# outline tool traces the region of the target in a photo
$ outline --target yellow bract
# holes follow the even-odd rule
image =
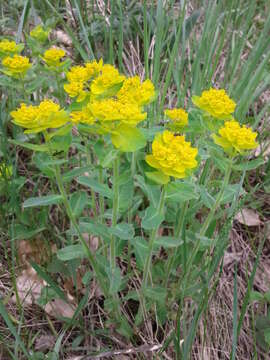
[[[61,110],[59,105],[50,100],[44,100],[37,106],[28,105],[22,103],[18,109],[10,113],[13,119],[13,121],[16,125],[29,129],[24,132],[26,133],[37,133],[45,130],[51,128],[58,128],[67,123],[69,120],[67,113],[63,110]]]
[[[92,80],[95,77],[99,74],[103,65],[103,61],[101,60],[98,62],[94,61],[90,63],[86,63],[85,66],[75,66],[70,69],[66,76],[69,82],[64,85],[64,90],[68,93],[70,97],[77,97],[76,101],[79,102],[83,101],[86,97],[89,91],[89,86],[88,81]]]
[[[146,119],[147,114],[142,112],[140,107],[137,104],[131,103],[130,104],[121,102],[121,101],[110,98],[105,100],[95,101],[89,104],[89,107],[95,119],[99,120],[101,122],[107,122],[118,121],[125,124],[132,126],[136,126],[140,122]]]
[[[227,121],[224,126],[219,131],[219,136],[214,134],[213,136],[215,143],[223,147],[225,151],[232,155],[236,155],[237,152],[241,154],[248,150],[254,149],[259,145],[255,140],[257,136],[257,133],[252,131],[251,129],[245,126],[241,126],[237,121],[233,120],[234,121]]]
[[[123,85],[117,94],[118,99],[124,102],[130,103],[133,102],[139,105],[140,106],[149,104],[154,98],[155,96],[155,91],[153,83],[149,80],[145,80],[145,81],[141,83],[139,76],[133,76],[135,77],[128,78],[124,80]]]
[[[196,158],[198,151],[196,148],[192,148],[190,142],[186,142],[184,136],[176,136],[171,132],[166,130],[161,134],[157,134],[152,144],[152,155],[147,155],[145,159],[148,164],[153,167],[159,170],[166,175],[175,177],[176,178],[184,178],[188,175],[189,171],[197,166]]]
[[[180,108],[175,108],[173,109],[166,109],[164,112],[167,117],[172,121],[169,125],[169,126],[172,130],[177,131],[181,130],[182,128],[188,124],[188,114],[184,109]]]
[[[192,98],[193,103],[202,110],[206,112],[213,117],[217,119],[224,120],[232,118],[231,114],[235,111],[236,104],[226,93],[225,89],[216,89],[210,88],[212,89],[203,91],[200,97],[194,95]]]
[[[111,65],[107,64],[102,67],[101,75],[100,75],[92,81],[90,89],[91,89],[91,93],[96,96],[106,95],[111,91],[113,91],[116,86],[121,84],[125,79],[125,76],[119,74],[118,70]],[[117,89],[116,89],[115,93],[119,90]],[[112,94],[109,95],[113,95],[113,92]]]
[[[26,73],[28,70],[32,65],[27,57],[25,57],[18,55],[14,55],[14,57],[7,57],[3,59],[2,64],[5,68],[7,74],[14,77],[24,77]]]
[[[65,50],[61,49],[53,48],[49,48],[51,49],[46,50],[43,56],[43,59],[48,66],[51,67],[59,67],[61,64],[60,60],[64,57],[66,53]]]
[[[50,31],[50,29],[47,29],[43,28],[43,26],[39,24],[30,32],[30,36],[36,40],[42,43],[44,43],[48,38]]]
[[[94,124],[95,120],[88,106],[87,106],[82,109],[83,110],[75,111],[71,112],[70,117],[71,115],[72,122],[76,124],[81,123],[89,124],[90,125]]]
[[[6,56],[15,55],[13,54],[18,54],[21,50],[21,46],[18,45],[14,42],[16,41],[10,41],[6,39],[5,39],[1,41],[0,42],[0,55],[1,57]]]
[[[86,69],[88,74],[89,79],[96,77],[101,72],[103,65],[103,60],[101,59],[100,58],[99,62],[95,61],[95,60],[89,63],[86,63],[85,66]]]

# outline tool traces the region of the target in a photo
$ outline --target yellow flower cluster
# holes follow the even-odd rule
[[[141,83],[139,76],[135,76],[130,78],[125,79],[121,88],[117,94],[117,98],[121,101],[127,103],[135,103],[141,106],[148,104],[154,99],[155,95],[155,91],[153,83],[148,79]]]
[[[132,126],[136,126],[140,122],[146,119],[147,114],[142,112],[140,107],[136,104],[132,103],[124,103],[118,100],[110,98],[105,100],[95,101],[89,104],[89,108],[91,109],[93,116],[101,122],[105,122],[118,121],[126,124]]]
[[[238,153],[242,154],[248,150],[254,149],[259,145],[255,140],[257,136],[257,133],[252,131],[251,129],[245,126],[241,126],[237,121],[233,120],[231,121],[227,121],[224,126],[219,131],[219,136],[214,134],[213,136],[215,143],[223,147],[224,151],[225,151],[232,155],[236,155]]]
[[[6,39],[2,39],[4,40],[0,41],[0,57],[11,56],[15,54],[19,54],[22,49],[22,47],[21,46],[16,44],[15,41],[10,41]]]
[[[83,110],[72,111],[70,114],[72,122],[76,124],[81,123],[87,124],[90,125],[94,124],[95,120],[90,109],[89,110],[89,106],[86,106],[81,109]]]
[[[163,174],[177,178],[184,178],[188,176],[189,172],[197,166],[196,158],[198,151],[196,148],[192,148],[190,142],[186,142],[184,136],[176,136],[171,132],[166,130],[161,134],[157,134],[152,144],[152,155],[147,155],[145,159],[148,164],[152,167],[157,169],[163,173]]]
[[[25,57],[18,55],[14,55],[14,57],[7,57],[2,60],[2,65],[3,65],[5,69],[5,73],[6,73],[11,76],[18,78],[23,78],[27,72],[28,70],[32,65],[27,57]]]
[[[44,100],[37,106],[29,105],[28,107],[26,104],[22,103],[18,109],[10,113],[13,119],[13,123],[27,129],[24,133],[37,133],[45,130],[51,128],[58,128],[65,124],[69,121],[69,117],[65,111],[61,109],[59,105],[50,100]]]
[[[232,118],[231,114],[235,111],[236,104],[226,93],[225,89],[215,89],[211,88],[210,90],[203,91],[200,97],[194,95],[192,98],[193,103],[198,107],[213,117],[217,119],[223,120],[227,120]]]
[[[102,68],[100,76],[96,77],[92,82],[90,87],[91,93],[95,96],[106,96],[106,97],[115,95],[118,90],[117,86],[120,86],[123,82],[125,80],[125,76],[119,74],[118,70],[114,67],[112,65],[106,64],[102,66]]]
[[[50,29],[45,29],[42,25],[38,24],[30,33],[30,36],[34,39],[40,42],[40,43],[44,43],[47,40],[50,33]]]
[[[171,120],[171,123],[169,125],[170,129],[174,131],[179,131],[188,124],[188,114],[184,109],[180,108],[176,108],[172,109],[166,109],[164,112],[167,117]]]
[[[47,50],[46,50],[42,58],[46,64],[50,67],[59,67],[61,64],[61,60],[65,55],[66,54],[65,50],[56,48],[51,48]]]
[[[66,84],[64,84],[64,90],[68,93],[70,97],[77,97],[77,102],[83,101],[86,97],[89,91],[89,86],[88,82],[98,75],[101,70],[103,65],[103,61],[101,60],[98,62],[94,61],[90,63],[86,63],[85,66],[75,66],[70,69],[66,76],[69,82]]]
[[[145,120],[147,115],[141,108],[150,102],[154,98],[155,94],[154,86],[150,80],[142,82],[138,76],[126,79],[123,75],[119,74],[118,70],[111,65],[105,64],[105,66],[102,60],[98,62],[94,61],[83,66],[73,66],[66,75],[68,82],[64,86],[64,90],[68,93],[70,97],[75,98],[77,102],[85,101],[82,109],[71,112],[71,116],[72,122],[77,124],[82,123],[91,125],[95,124],[95,129],[100,133],[108,133],[115,134],[122,129],[121,126],[125,125],[134,128],[140,122]]]

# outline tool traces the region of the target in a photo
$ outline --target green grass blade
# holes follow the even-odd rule
[[[238,301],[237,294],[237,264],[235,264],[235,268],[234,283],[233,304],[233,338],[232,347],[231,360],[235,360],[236,355],[237,343],[237,305]]]
[[[29,14],[30,6],[30,1],[28,0],[26,0],[24,4],[23,12],[22,13],[19,24],[15,40],[16,42],[17,43],[21,41],[22,37],[22,33],[24,25],[27,20],[28,14]]]
[[[78,4],[77,0],[74,0],[75,8],[76,8],[79,20],[79,21],[82,31],[85,41],[85,42],[87,45],[90,58],[90,60],[94,60],[95,59],[95,55],[94,55],[92,47],[88,36],[87,31],[84,24],[81,12],[80,7]]]
[[[15,337],[16,341],[19,345],[24,354],[29,360],[30,356],[25,346],[17,332],[15,327],[14,326],[11,321],[8,313],[1,299],[0,300],[0,313],[6,324],[9,330],[14,337]]]

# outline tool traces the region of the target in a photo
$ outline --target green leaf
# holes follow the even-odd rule
[[[72,137],[71,133],[67,133],[66,135],[55,135],[50,141],[49,145],[51,149],[58,152],[62,151],[67,152],[72,142]]]
[[[29,143],[25,143],[20,141],[14,140],[9,140],[9,142],[15,145],[17,145],[26,148],[30,150],[36,151],[47,152],[49,151],[49,149],[48,145],[45,144],[39,145]]]
[[[200,189],[201,199],[203,203],[206,207],[210,209],[214,206],[215,202],[215,198],[207,191],[205,187],[201,187]]]
[[[57,251],[57,258],[62,261],[67,261],[79,258],[85,258],[86,256],[80,243],[75,245],[73,245],[67,246]]]
[[[159,202],[161,191],[159,186],[157,185],[151,185],[146,183],[144,178],[143,177],[139,175],[135,175],[134,177],[136,182],[136,186],[140,187],[141,189],[148,198],[150,201],[150,202],[152,205],[157,207]]]
[[[112,271],[109,266],[109,268],[107,268],[107,273],[109,280],[110,286],[109,291],[111,295],[115,294],[119,291],[121,284],[121,280],[122,280],[121,276],[121,272],[119,267],[117,267]]]
[[[113,193],[111,189],[106,185],[105,184],[101,184],[94,180],[89,177],[85,176],[80,176],[77,180],[77,181],[79,184],[87,186],[91,188],[96,192],[99,193],[104,196],[111,199],[113,198]]]
[[[63,182],[68,182],[74,179],[74,178],[79,176],[85,173],[86,172],[90,172],[88,171],[92,170],[92,167],[88,165],[83,167],[75,168],[63,174],[62,173],[62,178]]]
[[[251,291],[250,294],[250,302],[256,301],[260,301],[264,299],[264,295],[257,291]]]
[[[28,199],[23,203],[23,207],[25,208],[43,206],[47,206],[55,204],[59,204],[63,199],[61,195],[59,195],[53,194],[55,195],[51,195],[39,197],[33,197]]]
[[[235,170],[242,171],[247,170],[251,170],[255,169],[260,166],[264,164],[265,162],[266,161],[262,158],[258,158],[258,159],[248,161],[243,161],[242,163],[233,165],[233,169]]]
[[[82,191],[78,191],[76,192],[71,194],[70,201],[71,208],[74,215],[76,217],[80,216],[88,202],[88,197],[86,192]]]
[[[237,196],[239,192],[239,196],[240,196],[246,193],[245,192],[243,188],[241,187],[240,191],[239,188],[239,184],[232,184],[234,185],[229,185],[225,188],[223,196],[221,201],[220,202],[221,204],[225,204],[229,203],[233,201],[235,196]]]
[[[152,171],[154,172],[145,172],[146,175],[149,179],[158,184],[162,184],[160,185],[166,184],[170,181],[170,177],[169,176],[162,173],[163,172],[156,171]]]
[[[145,296],[146,297],[157,302],[159,302],[164,303],[166,298],[167,292],[166,288],[157,286],[155,287],[148,287],[143,289],[143,292]]]
[[[153,229],[158,227],[162,222],[164,219],[164,215],[158,213],[157,208],[153,207],[154,206],[150,206],[146,209],[145,214],[142,220],[142,227],[147,230]]]
[[[161,236],[163,237],[158,237],[155,241],[154,245],[162,246],[162,247],[166,248],[170,248],[177,247],[181,245],[182,245],[183,241],[182,239],[174,237],[168,236]]]
[[[56,136],[66,136],[71,130],[73,125],[69,123],[61,127],[55,131],[48,134],[48,138],[49,140]]]
[[[11,239],[14,240],[22,239],[26,240],[34,237],[41,232],[47,229],[46,227],[42,227],[34,230],[32,230],[26,227],[19,224],[16,224],[14,227],[14,237]]]
[[[107,226],[96,222],[92,222],[87,219],[87,221],[83,218],[81,218],[79,224],[80,230],[83,232],[107,238],[110,238],[110,234]]]
[[[135,237],[132,242],[132,246],[133,244],[135,254],[137,267],[142,270],[146,261],[147,256],[149,252],[149,247],[147,242],[144,238],[140,237]]]
[[[117,129],[117,133],[111,134],[111,138],[113,145],[121,151],[126,152],[133,152],[138,150],[142,148],[146,145],[146,141],[145,137],[141,131],[140,130],[140,129],[134,127],[130,127],[126,125],[120,125]]]
[[[109,227],[108,230],[111,234],[121,239],[122,240],[129,240],[133,238],[134,236],[134,230],[133,225],[125,223],[120,223],[113,227]]]
[[[166,199],[168,199],[171,201],[179,202],[183,202],[194,199],[198,199],[199,197],[196,186],[193,184],[185,182],[172,182],[174,183],[169,183],[166,187]]]

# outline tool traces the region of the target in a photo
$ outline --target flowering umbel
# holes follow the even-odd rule
[[[166,109],[164,112],[167,117],[171,120],[169,124],[169,128],[174,131],[179,131],[183,129],[188,123],[188,114],[184,109],[180,108],[176,108],[172,109]]]
[[[46,29],[40,24],[39,24],[30,32],[30,36],[34,39],[42,43],[46,42],[50,33],[50,29]]]
[[[200,97],[194,95],[192,98],[193,103],[202,110],[207,113],[213,117],[217,119],[224,120],[228,120],[232,118],[232,113],[235,111],[236,103],[229,97],[224,89],[218,89],[210,88],[212,89],[203,91]]]
[[[101,70],[103,65],[103,61],[101,60],[98,62],[94,61],[89,63],[86,63],[85,66],[75,66],[70,69],[66,76],[69,82],[64,85],[64,90],[68,93],[70,97],[75,98],[76,96],[76,101],[79,102],[83,101],[89,93],[90,86],[89,81],[93,80],[99,74]]]
[[[10,41],[6,39],[2,39],[4,40],[0,41],[0,57],[12,56],[21,52],[23,45],[19,45],[14,42],[16,41]]]
[[[65,55],[66,54],[65,50],[56,48],[49,48],[51,49],[46,50],[43,56],[43,59],[46,64],[50,67],[57,67],[61,66],[61,60]]]
[[[196,167],[197,163],[196,158],[198,151],[196,148],[192,148],[190,142],[185,141],[185,136],[175,136],[171,131],[166,130],[161,134],[157,134],[152,144],[152,154],[146,156],[145,160],[150,166],[157,169],[163,173],[163,174],[177,178],[184,178],[188,176],[190,171]]]
[[[12,76],[16,78],[23,78],[26,74],[28,70],[32,65],[27,57],[24,57],[19,55],[15,55],[12,57],[7,57],[2,60],[2,64],[4,67],[4,71],[7,75]]]
[[[142,82],[140,80],[139,76],[135,76],[130,78],[125,79],[121,88],[117,94],[117,98],[123,102],[130,103],[135,103],[140,106],[146,105],[153,101],[155,97],[155,91],[153,83],[148,79]]]
[[[223,147],[224,151],[231,155],[235,155],[238,153],[242,154],[249,150],[254,149],[259,145],[256,141],[257,133],[252,131],[253,130],[245,126],[241,126],[237,121],[233,120],[231,121],[227,121],[224,126],[219,131],[219,136],[214,134],[213,137],[215,143]]]
[[[69,121],[69,117],[65,111],[61,109],[59,105],[50,100],[44,100],[37,106],[29,105],[28,107],[26,104],[22,103],[18,109],[10,113],[13,119],[13,123],[19,126],[23,127],[27,129],[24,133],[37,133],[45,130],[51,128],[58,128],[65,124]]]
[[[119,85],[119,88],[125,79],[125,76],[121,75],[116,68],[111,65],[107,64],[105,64],[102,68],[101,74],[92,81],[90,88],[92,94],[97,97],[102,96],[106,96],[106,97],[115,95],[119,89],[118,88]]]

